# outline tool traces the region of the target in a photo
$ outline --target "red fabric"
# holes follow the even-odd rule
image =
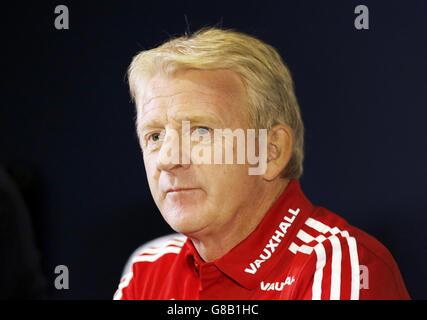
[[[189,238],[183,236],[172,239],[157,247],[145,250],[134,259],[131,272],[124,276],[114,297],[116,299],[268,299],[410,299],[396,262],[386,248],[370,235],[350,225],[343,219],[325,208],[313,206],[302,192],[298,180],[293,180],[256,228],[249,236],[221,258],[209,263],[203,262]]]

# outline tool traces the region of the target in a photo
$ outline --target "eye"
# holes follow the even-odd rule
[[[148,137],[150,141],[151,141],[155,142],[160,140],[160,133],[154,133],[152,134]]]
[[[196,129],[198,134],[201,135],[205,135],[210,133],[211,129],[207,127],[204,127],[200,126],[202,127],[197,127]]]
[[[152,145],[156,144],[156,145],[162,141],[164,137],[164,132],[163,130],[159,132],[153,132],[149,134],[147,134],[146,139],[147,143]]]

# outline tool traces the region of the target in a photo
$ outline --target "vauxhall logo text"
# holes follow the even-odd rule
[[[264,283],[263,280],[260,284],[261,290],[266,291],[271,291],[269,290],[278,291],[282,291],[284,288],[284,286],[291,286],[295,280],[294,276],[288,276],[284,282],[280,282],[270,283],[268,282]]]
[[[300,210],[298,207],[296,210],[290,209],[288,211],[292,216],[290,217],[284,216],[283,220],[286,220],[281,222],[273,235],[270,239],[268,243],[263,250],[258,259],[257,259],[250,264],[248,269],[247,267],[244,271],[251,274],[255,274],[258,270],[263,262],[269,259],[275,251],[275,248],[278,247],[282,239],[285,235],[288,229],[294,221]]]

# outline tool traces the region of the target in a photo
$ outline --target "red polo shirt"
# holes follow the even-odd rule
[[[221,258],[211,262],[203,261],[189,238],[180,235],[174,236],[153,247],[145,248],[133,258],[130,271],[124,275],[115,294],[113,299],[236,299],[410,299],[396,262],[386,248],[370,235],[348,224],[345,220],[324,208],[312,205],[302,192],[298,180],[293,180],[251,234]]]

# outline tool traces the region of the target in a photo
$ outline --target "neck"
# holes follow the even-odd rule
[[[209,262],[220,258],[251,234],[259,224],[269,210],[286,188],[289,183],[289,179],[278,179],[278,181],[272,182],[265,188],[261,194],[257,194],[256,201],[251,199],[246,208],[240,212],[233,215],[233,220],[229,222],[218,230],[207,233],[200,234],[188,235],[192,241],[201,258],[206,262]]]

